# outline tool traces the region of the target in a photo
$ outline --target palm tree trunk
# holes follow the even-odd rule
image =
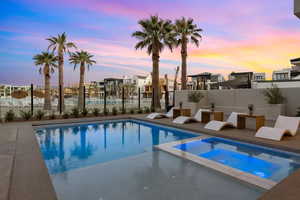
[[[50,85],[50,72],[49,65],[45,65],[44,68],[44,87],[45,91],[44,102],[44,110],[51,110],[51,102]]]
[[[80,75],[79,90],[78,108],[79,110],[83,110],[84,93],[84,82],[85,66],[83,62],[82,61],[80,68]]]
[[[154,111],[159,110],[161,109],[160,100],[160,95],[159,97],[160,92],[159,83],[159,50],[157,49],[158,50],[154,50],[152,56],[153,67],[152,78],[152,83],[153,91],[152,97],[153,95],[152,102],[152,108]]]
[[[186,90],[187,88],[187,43],[186,38],[183,37],[182,40],[181,54],[182,60],[181,72],[182,72],[181,76],[182,90]]]
[[[58,107],[58,111],[59,109],[60,103],[62,106],[62,111],[63,113],[65,109],[64,98],[64,61],[63,54],[62,50],[59,50],[58,57],[58,63],[59,67],[58,65],[59,73],[59,86],[61,86],[61,98],[59,96],[58,101],[59,99]],[[60,95],[60,92],[59,93]],[[60,101],[61,100],[61,103]]]

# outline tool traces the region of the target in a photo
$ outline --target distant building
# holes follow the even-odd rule
[[[266,74],[264,73],[254,73],[253,76],[252,80],[255,81],[262,81],[266,80]]]
[[[273,71],[272,80],[276,81],[279,80],[295,80],[300,79],[300,58],[295,58],[297,59],[293,59],[290,61],[292,65],[290,68],[287,68],[280,70]]]
[[[112,96],[121,97],[122,87],[123,83],[123,79],[117,78],[105,78],[104,81],[104,83],[106,87],[107,94],[108,96]]]
[[[279,88],[293,88],[295,87],[300,88],[300,58],[295,58],[297,59],[293,59],[290,61],[292,66],[289,68],[287,68],[280,70],[273,71],[272,78],[272,80],[259,81],[259,80],[252,83],[252,88],[269,88],[275,85]]]
[[[216,84],[224,81],[224,77],[220,74],[212,74],[208,72],[205,72],[203,73],[192,75],[187,76],[190,77],[192,80],[188,82],[188,89],[193,90],[199,90],[203,89],[204,90],[209,89],[207,90],[214,89],[220,89],[217,87],[215,87]]]
[[[30,86],[20,86],[8,85],[2,84],[4,85],[0,85],[0,97],[11,97],[12,92],[21,90],[26,91],[30,90]]]
[[[300,0],[294,0],[294,13],[299,19],[300,17]]]
[[[254,73],[252,72],[233,72],[229,74],[228,79],[229,80],[233,80],[241,78],[246,78],[244,79],[252,80],[253,78]]]

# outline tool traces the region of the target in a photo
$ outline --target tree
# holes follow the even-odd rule
[[[79,89],[78,109],[83,110],[84,92],[84,83],[85,69],[86,65],[89,70],[90,66],[96,63],[96,61],[92,60],[93,55],[92,55],[85,51],[78,51],[74,53],[71,53],[70,58],[69,60],[71,64],[74,64],[74,70],[76,69],[77,65],[80,65],[80,74]]]
[[[54,54],[46,52],[42,52],[41,54],[38,54],[33,57],[34,61],[35,61],[35,65],[40,66],[44,66],[39,69],[40,74],[43,74],[44,76],[44,87],[45,91],[44,102],[44,109],[47,110],[51,110],[51,100],[50,87],[50,83],[51,73],[53,73],[55,68],[57,67],[57,58]]]
[[[199,44],[199,40],[203,37],[200,34],[201,31],[202,33],[202,29],[198,28],[196,24],[193,23],[193,19],[187,19],[183,17],[182,18],[175,21],[175,31],[177,34],[178,38],[177,42],[177,46],[181,45],[181,53],[182,63],[181,68],[182,76],[181,74],[182,89],[185,90],[187,89],[187,46],[189,42],[190,42],[194,43],[198,48]]]
[[[48,40],[50,43],[48,47],[48,51],[50,48],[54,54],[55,51],[57,54],[58,59],[59,79],[59,86],[61,86],[61,98],[59,98],[59,102],[58,107],[59,109],[59,105],[62,105],[62,110],[63,112],[65,108],[64,99],[64,55],[66,52],[70,53],[69,50],[71,48],[77,48],[75,44],[67,41],[67,37],[65,33],[61,34],[60,36],[60,34],[56,37],[52,37],[45,39]]]
[[[142,29],[133,33],[132,36],[138,39],[140,41],[135,45],[135,49],[142,49],[146,48],[149,55],[152,55],[152,63],[153,67],[152,72],[152,85],[153,89],[152,108],[155,110],[161,108],[160,104],[159,89],[159,62],[160,54],[166,46],[172,51],[173,47],[176,42],[176,35],[171,21],[162,19],[157,16],[150,16],[149,19],[140,20],[138,23]]]

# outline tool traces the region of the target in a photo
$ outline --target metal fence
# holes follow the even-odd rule
[[[55,87],[51,88],[51,110],[44,110],[44,91],[42,87],[31,85],[28,90],[24,90],[25,94],[17,96],[12,94],[0,97],[0,118],[4,119],[5,116],[8,111],[12,111],[17,117],[21,117],[21,112],[30,112],[33,116],[39,111],[43,111],[47,116],[52,114],[59,115],[65,113],[71,113],[73,109],[78,107],[79,89],[78,87],[64,87],[64,107],[60,104],[62,96],[61,87]],[[125,89],[121,88],[119,94],[112,93],[105,88],[100,91],[94,90],[92,91],[88,88],[84,88],[84,106],[90,113],[95,108],[99,109],[100,113],[108,112],[112,112],[113,109],[120,113],[128,113],[133,109],[135,113],[139,110],[151,109],[152,98],[142,92],[140,87],[135,94],[130,94],[126,93]],[[166,108],[166,102],[169,106],[173,103],[174,91],[166,92],[161,95],[161,107],[164,111]],[[167,94],[168,98],[165,98]]]

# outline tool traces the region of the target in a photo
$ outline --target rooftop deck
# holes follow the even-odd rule
[[[290,151],[300,153],[300,136],[299,132],[295,137],[286,137],[280,142],[266,140],[254,137],[255,131],[250,129],[239,130],[237,129],[226,129],[220,132],[210,131],[203,128],[204,124],[198,123],[193,123],[182,125],[176,125],[172,123],[170,119],[152,120],[145,119],[145,115],[122,115],[114,117],[106,117],[58,120],[34,122],[0,124],[0,200],[4,200],[8,199],[13,200],[25,199],[38,200],[55,200],[56,196],[46,167],[41,156],[37,142],[34,136],[32,125],[64,123],[70,123],[94,121],[113,119],[120,119],[129,118],[138,119],[192,131],[199,133],[203,133],[215,136],[223,137],[237,140]],[[260,199],[286,199],[288,200],[299,199],[300,195],[300,169],[284,180],[261,196]],[[248,127],[253,127],[253,122],[249,120]],[[268,121],[266,124],[272,126],[274,122]]]

